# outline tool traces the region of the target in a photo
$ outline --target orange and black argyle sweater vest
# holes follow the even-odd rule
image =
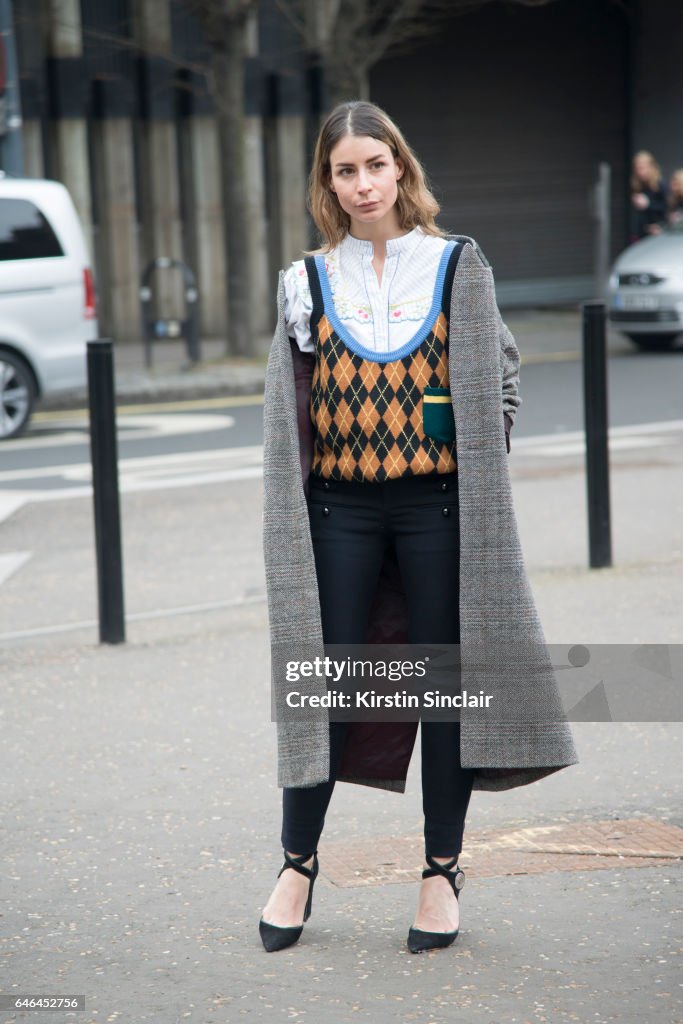
[[[310,322],[316,357],[310,401],[310,415],[314,428],[313,473],[327,479],[378,482],[411,475],[452,473],[457,469],[455,429],[449,382],[448,349],[448,320],[453,279],[462,244],[449,241],[439,264],[430,311],[413,338],[399,349],[382,354],[367,349],[351,335],[336,315],[323,255],[305,258],[313,305]]]

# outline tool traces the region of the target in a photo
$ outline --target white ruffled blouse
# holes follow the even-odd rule
[[[336,314],[353,337],[366,348],[378,352],[388,352],[398,349],[411,340],[429,312],[432,303],[437,271],[447,240],[424,233],[421,228],[417,227],[405,235],[386,241],[386,257],[380,285],[371,262],[374,254],[374,243],[347,235],[337,247],[325,255],[326,267]],[[296,339],[301,352],[315,352],[310,330],[312,301],[304,260],[292,262],[285,274],[285,314],[288,335]]]

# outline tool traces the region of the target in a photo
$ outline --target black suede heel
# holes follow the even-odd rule
[[[268,952],[280,950],[292,945],[300,938],[303,930],[303,924],[296,926],[285,927],[272,924],[261,918],[259,924],[259,931],[264,947]],[[303,918],[304,923],[308,920],[312,907],[313,886],[318,873],[319,868],[317,851],[292,858],[285,850],[285,863],[278,874],[278,878],[287,868],[292,868],[309,879],[309,890]],[[313,856],[313,864],[311,868],[304,867],[303,863],[308,860]]]
[[[410,927],[407,942],[408,947],[413,954],[436,948],[444,948],[452,944],[458,934],[459,929],[449,932],[430,932]],[[459,900],[460,891],[465,883],[465,874],[457,865],[457,857],[444,864],[440,864],[429,855],[425,856],[430,867],[423,870],[422,875],[423,879],[439,874],[447,878],[453,890],[455,897]]]

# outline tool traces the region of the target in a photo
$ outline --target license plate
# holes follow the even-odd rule
[[[655,310],[659,308],[659,299],[655,296],[623,296],[623,308],[627,310]]]

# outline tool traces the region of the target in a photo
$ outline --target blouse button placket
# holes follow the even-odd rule
[[[368,296],[373,315],[376,345],[379,351],[386,351],[388,344],[387,317],[386,304],[384,300],[384,287],[386,279],[386,259],[382,277],[382,287],[378,283],[376,271],[372,263],[374,251],[367,251],[365,256],[366,264],[366,272],[365,276],[369,292]]]

